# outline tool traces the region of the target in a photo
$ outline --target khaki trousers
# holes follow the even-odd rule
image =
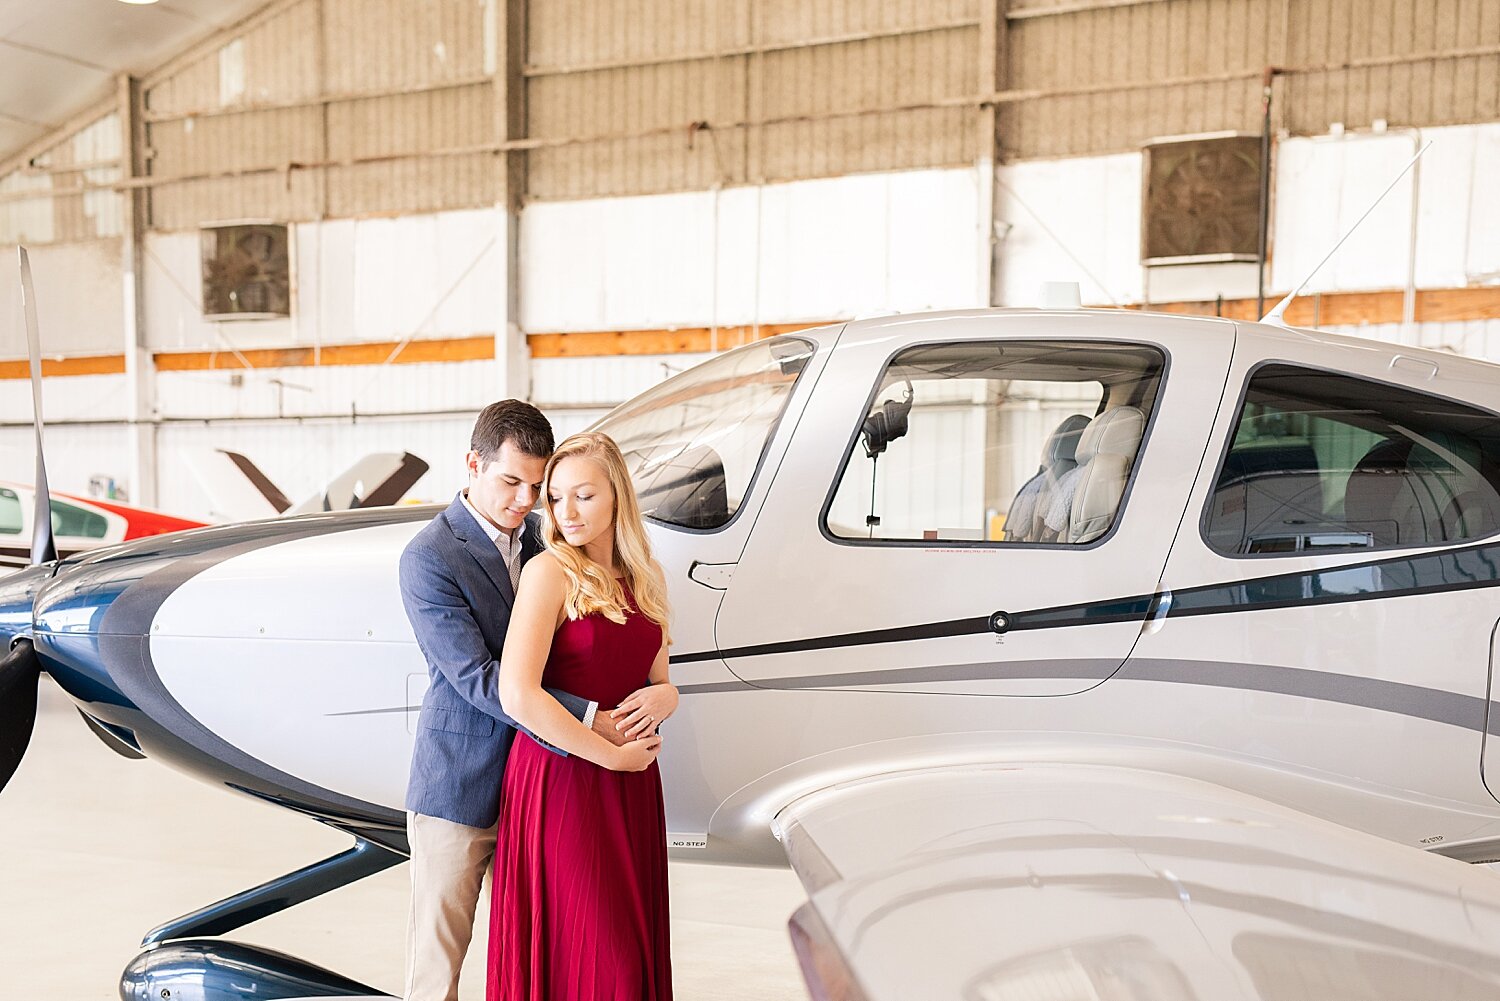
[[[497,827],[475,828],[434,817],[407,813],[412,889],[408,924],[405,1001],[458,1001],[459,975],[470,944],[481,886],[496,847]]]

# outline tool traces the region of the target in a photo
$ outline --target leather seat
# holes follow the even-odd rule
[[[1062,478],[1077,466],[1076,453],[1078,441],[1091,419],[1079,413],[1066,418],[1053,430],[1044,447],[1038,472],[1022,486],[1013,500],[1007,513],[1005,536],[1006,541],[1039,541],[1045,528],[1043,516]]]
[[[1345,517],[1351,528],[1371,533],[1375,546],[1409,545],[1478,537],[1493,532],[1500,518],[1500,497],[1478,467],[1484,462],[1473,443],[1459,436],[1438,434],[1429,438],[1436,452],[1409,439],[1387,439],[1376,444],[1358,461],[1347,482],[1345,496]]]
[[[1058,532],[1058,539],[1073,544],[1087,543],[1105,534],[1113,523],[1144,433],[1146,415],[1137,407],[1123,406],[1106,411],[1095,418],[1080,437],[1076,453],[1077,467],[1065,480],[1049,514],[1049,527]],[[1061,503],[1066,503],[1066,526],[1058,524]]]

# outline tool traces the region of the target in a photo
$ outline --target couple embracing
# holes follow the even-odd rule
[[[656,727],[678,706],[668,675],[668,612],[664,577],[650,550],[632,484],[617,446],[605,435],[587,432],[567,438],[554,453],[552,427],[535,407],[509,399],[486,407],[476,422],[467,458],[469,487],[407,546],[399,566],[403,602],[429,669],[430,686],[420,711],[407,802],[413,894],[408,932],[406,1001],[454,1001],[485,871],[493,860],[487,1001],[671,1001],[666,843]]]

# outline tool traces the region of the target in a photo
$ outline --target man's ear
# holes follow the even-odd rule
[[[478,475],[482,468],[482,462],[480,454],[474,450],[469,450],[466,455],[466,465],[468,472],[471,477]]]

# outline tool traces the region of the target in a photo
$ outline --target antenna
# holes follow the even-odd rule
[[[1313,268],[1293,290],[1262,318],[1261,322],[1285,326],[1284,315],[1287,308],[1323,266],[1330,260],[1343,244],[1426,152],[1433,143],[1430,139],[1418,151],[1360,217],[1335,244],[1325,257]]]

